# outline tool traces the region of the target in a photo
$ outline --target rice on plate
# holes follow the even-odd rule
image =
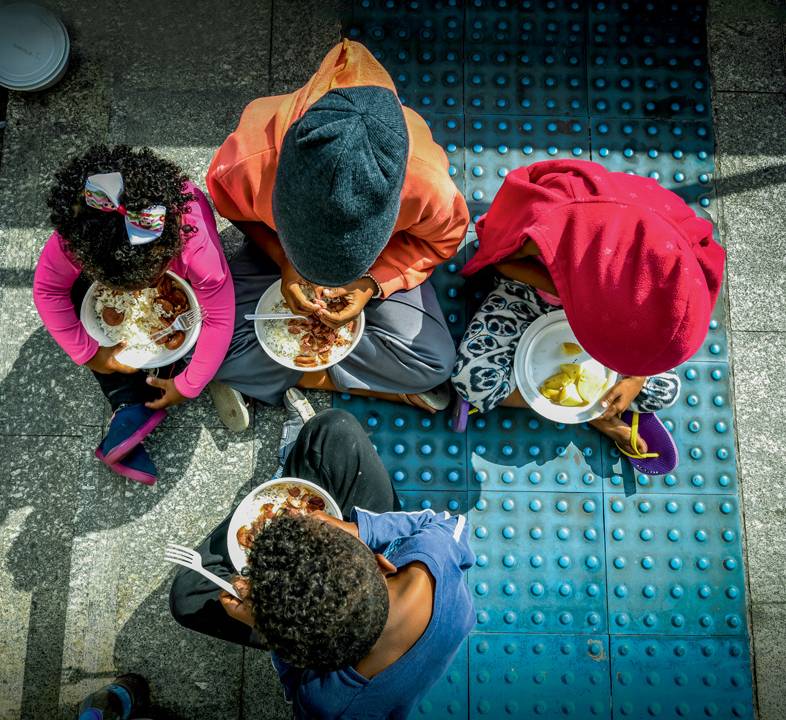
[[[128,349],[147,350],[156,355],[168,349],[164,346],[158,345],[151,341],[151,335],[169,324],[161,305],[155,302],[158,297],[158,291],[153,288],[130,292],[118,292],[105,287],[100,287],[95,294],[95,308],[99,325],[104,332],[115,344],[125,340]],[[106,317],[120,318],[120,323],[108,324]]]
[[[255,320],[255,330],[258,341],[266,353],[277,362],[285,367],[303,372],[319,371],[336,364],[349,355],[359,343],[365,328],[365,313],[361,312],[356,319],[337,329],[330,328],[314,316],[280,320]],[[290,313],[289,309],[281,293],[281,281],[277,280],[267,289],[257,304],[256,313]],[[331,303],[333,311],[339,311],[345,300],[337,297]]]
[[[317,353],[314,366],[336,363],[346,355],[354,337],[356,322],[351,322],[334,331],[313,318],[304,318],[300,319],[266,321],[266,340],[275,353],[292,359],[298,365],[298,358],[303,357],[303,343],[307,334],[314,335],[312,328],[319,334],[314,339],[322,341],[313,349],[326,348],[323,352]],[[288,305],[283,301],[273,307],[272,312],[289,312]],[[329,332],[321,331],[320,325]],[[331,339],[335,334],[335,340]]]
[[[113,346],[121,342],[125,343],[125,348],[117,354],[117,359],[128,366],[143,369],[150,369],[168,365],[186,355],[196,342],[201,326],[201,320],[186,331],[173,331],[156,343],[150,338],[156,333],[169,327],[177,317],[198,305],[193,289],[177,275],[169,271],[155,287],[132,291],[118,291],[93,282],[82,301],[80,318],[89,335],[105,347]]]

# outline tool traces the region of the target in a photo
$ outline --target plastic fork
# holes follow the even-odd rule
[[[205,569],[202,565],[202,559],[200,554],[196,551],[181,545],[171,543],[166,547],[164,558],[168,561],[182,566],[188,568],[197,572],[237,599],[241,599],[238,593],[232,585],[224,579]]]
[[[195,307],[177,316],[173,323],[166,328],[151,335],[151,341],[155,343],[173,332],[180,331],[184,332],[190,329],[203,320],[207,316],[202,314],[200,307]]]
[[[245,314],[244,319],[249,321],[262,320],[278,320],[303,318],[304,316],[288,312],[280,312],[278,313],[273,312],[269,313],[261,313]]]

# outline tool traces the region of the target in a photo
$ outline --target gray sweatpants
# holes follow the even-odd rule
[[[417,393],[433,388],[448,379],[455,361],[455,347],[431,282],[427,282],[414,289],[395,293],[385,300],[370,300],[365,309],[365,331],[355,350],[338,364],[331,367],[328,372],[335,386],[342,390],[362,389],[393,393]],[[298,383],[303,373],[280,366],[267,355],[257,341],[253,322],[243,320],[245,314],[254,312],[259,298],[271,284],[280,278],[278,267],[252,242],[248,241],[230,263],[235,288],[236,314],[234,334],[225,359],[215,378],[230,385],[244,394],[268,404],[280,404],[284,391]]]

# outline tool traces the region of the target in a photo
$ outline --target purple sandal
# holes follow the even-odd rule
[[[663,475],[671,472],[677,467],[679,460],[678,450],[673,438],[661,420],[653,413],[640,413],[632,411],[625,411],[621,416],[621,420],[631,427],[631,437],[630,444],[635,453],[630,453],[624,450],[617,444],[617,449],[628,458],[631,463],[638,471],[647,475]],[[640,436],[647,444],[648,452],[642,454],[638,449],[638,440]]]
[[[457,395],[454,402],[451,415],[450,426],[453,431],[458,433],[462,433],[466,430],[468,422],[468,418],[471,406],[466,400]]]

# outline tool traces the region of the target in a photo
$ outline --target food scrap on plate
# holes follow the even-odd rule
[[[183,331],[173,331],[154,344],[151,339],[154,334],[167,328],[178,316],[190,309],[187,294],[166,274],[155,288],[127,291],[114,290],[106,287],[99,287],[95,294],[95,306],[100,326],[113,343],[124,341],[128,348],[154,350],[158,344],[161,353],[165,350],[175,350],[181,346],[187,337]]]
[[[257,518],[249,524],[242,526],[238,529],[236,537],[239,545],[246,550],[250,550],[257,535],[269,520],[287,513],[292,513],[304,515],[324,510],[326,505],[323,498],[300,487],[293,485],[283,489],[280,497],[263,503]]]

